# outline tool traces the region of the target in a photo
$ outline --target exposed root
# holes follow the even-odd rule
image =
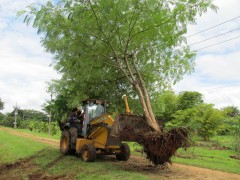
[[[189,147],[189,143],[187,130],[183,128],[175,128],[165,133],[159,132],[146,132],[148,133],[135,132],[134,129],[130,128],[131,127],[126,127],[123,131],[125,132],[120,134],[125,137],[122,138],[126,140],[126,136],[129,140],[132,140],[137,142],[141,145],[143,146],[143,152],[146,153],[148,159],[155,165],[166,165],[166,163],[171,163],[171,158],[175,153],[178,148],[185,147]]]

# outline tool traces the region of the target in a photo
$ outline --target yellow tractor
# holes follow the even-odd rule
[[[126,107],[126,113],[118,115],[115,120],[109,115],[111,114],[106,113],[106,109],[107,105],[105,101],[98,100],[94,99],[88,99],[83,101],[83,114],[84,112],[83,123],[81,129],[81,131],[78,135],[76,142],[76,147],[73,149],[71,149],[71,139],[69,129],[69,124],[67,123],[63,128],[60,143],[60,150],[62,154],[68,154],[75,153],[81,157],[83,161],[90,162],[95,160],[98,154],[109,155],[116,155],[117,160],[122,161],[127,161],[130,156],[130,149],[127,143],[121,143],[121,140],[128,141],[128,140],[135,141],[130,137],[120,138],[121,134],[122,129],[127,127],[130,123],[131,127],[135,127],[143,130],[145,125],[138,116],[132,115],[131,116],[126,97],[125,95],[124,99]]]

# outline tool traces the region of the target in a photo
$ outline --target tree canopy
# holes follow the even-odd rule
[[[0,110],[3,110],[4,108],[4,103],[1,99],[0,97]]]
[[[210,8],[216,10],[216,7],[212,4],[212,0],[180,0],[176,1],[154,0],[129,0],[125,1],[117,0],[82,0],[78,1],[70,0],[61,0],[56,4],[49,2],[41,5],[37,4],[33,4],[28,7],[27,12],[22,10],[19,14],[26,13],[25,22],[28,23],[33,19],[33,27],[37,28],[39,33],[42,33],[42,43],[46,50],[55,55],[55,69],[63,75],[61,80],[57,81],[59,94],[66,94],[70,101],[74,101],[76,97],[99,96],[115,99],[121,95],[124,91],[139,99],[143,109],[146,119],[153,128],[158,130],[153,111],[151,105],[150,98],[154,92],[160,91],[165,87],[170,86],[182,78],[184,74],[193,72],[195,52],[192,52],[187,45],[187,40],[184,35],[187,31],[187,25],[196,23],[196,16],[205,12]]]

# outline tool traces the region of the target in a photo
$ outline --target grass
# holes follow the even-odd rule
[[[32,140],[16,136],[13,135],[5,132],[6,131],[0,131],[0,164],[6,163],[10,163],[15,161],[20,158],[24,158],[30,156],[34,154],[40,150],[47,147],[47,145],[45,144],[36,142]]]
[[[58,131],[56,135],[50,135],[49,137],[48,133],[43,133],[32,131],[31,131],[28,129],[14,129],[15,131],[20,132],[21,132],[34,135],[40,137],[48,138],[53,139],[59,140],[60,138],[61,133],[60,130]],[[3,127],[11,130],[13,130],[13,128],[5,127]]]
[[[12,163],[21,159],[26,158],[30,159],[25,162],[21,163],[16,166],[10,166],[3,170],[3,174],[0,173],[0,179],[10,178],[11,179],[28,179],[30,175],[40,176],[34,178],[37,179],[43,177],[48,177],[48,179],[58,179],[58,177],[64,177],[68,179],[117,179],[137,179],[142,180],[149,179],[148,176],[138,172],[126,170],[123,163],[112,161],[98,159],[93,163],[89,163],[83,162],[80,158],[73,156],[64,156],[59,153],[59,149],[50,147],[47,145],[22,137],[16,136],[4,131],[0,131],[0,166],[6,163]]]
[[[235,154],[235,153],[231,148],[234,137],[232,136],[215,136],[212,140],[207,142],[205,141],[199,141],[196,143],[200,146],[195,146],[191,147],[186,150],[180,148],[177,152],[178,156],[173,157],[172,160],[173,162],[183,164],[211,169],[223,171],[227,172],[240,174],[240,160],[238,160],[230,158],[230,156]],[[138,144],[131,142],[129,144],[132,154],[141,155],[142,155],[141,150],[142,149]],[[225,146],[225,148],[230,148],[230,149],[219,150],[215,149],[216,146],[220,148],[224,148],[222,147]]]
[[[234,154],[234,152],[230,150],[217,150],[209,149],[205,147],[193,147],[191,148],[190,148],[186,151],[182,149],[178,150],[178,152],[181,156],[186,158],[183,158],[176,157],[172,158],[173,162],[201,167],[218,170],[222,171],[235,173],[240,174],[240,161],[235,159],[230,158],[229,156]]]
[[[93,163],[85,163],[80,160],[76,160],[76,156],[61,156],[58,149],[51,148],[44,144],[28,139],[21,137],[19,137],[0,131],[0,164],[8,162],[13,162],[20,158],[24,158],[35,154],[39,154],[33,160],[36,165],[46,173],[51,175],[55,174],[60,175],[64,174],[64,175],[68,174],[72,175],[76,179],[147,179],[147,176],[138,172],[130,171],[125,170],[123,165],[115,164],[113,166],[113,162],[97,160]],[[224,146],[231,147],[233,138],[232,136],[216,136],[210,142],[198,141],[199,146],[189,148],[187,151],[179,148],[178,153],[182,157],[173,157],[173,162],[190,165],[234,173],[240,174],[240,161],[229,157],[231,155],[236,153],[230,149],[228,150],[216,150],[213,145],[216,144],[220,147]],[[131,153],[133,154],[142,156],[141,150],[142,148],[136,143],[132,142],[128,143],[131,149]],[[48,137],[47,134],[32,132],[28,130],[22,130],[16,130],[16,131],[33,134],[42,137]],[[55,139],[59,139],[59,135],[51,138]],[[37,153],[43,149],[40,154]]]
[[[120,166],[116,165],[113,165],[112,162],[107,161],[101,162],[103,161],[98,159],[93,163],[87,163],[82,161],[81,159],[74,156],[63,156],[59,155],[59,152],[55,150],[50,150],[52,151],[47,150],[49,151],[44,152],[44,156],[42,156],[35,161],[43,168],[41,169],[48,168],[48,173],[56,175],[69,174],[74,176],[74,179],[140,179],[138,180],[145,179],[149,179],[144,175],[139,173],[133,172],[129,172],[124,169]],[[49,167],[49,164],[52,164],[52,162],[56,162],[54,165]]]
[[[49,137],[48,133],[41,133],[33,131],[31,131],[27,129],[16,129],[16,131],[22,132],[34,135],[41,137],[55,139],[59,140],[60,138],[60,131],[58,131],[56,135],[50,135]]]

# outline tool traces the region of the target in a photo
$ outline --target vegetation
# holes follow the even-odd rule
[[[0,110],[3,110],[4,108],[4,103],[1,99],[0,97]]]
[[[193,68],[195,53],[191,51],[187,44],[187,40],[184,35],[187,31],[187,25],[195,22],[197,15],[201,14],[207,11],[209,7],[214,10],[216,9],[211,0],[206,1],[198,0],[186,0],[175,1],[153,0],[137,1],[135,0],[123,1],[101,0],[97,1],[80,1],[80,2],[61,0],[58,4],[54,4],[49,1],[43,5],[35,4],[28,6],[27,11],[22,11],[18,14],[26,13],[25,21],[28,25],[33,18],[33,27],[37,28],[39,33],[42,33],[42,42],[45,49],[55,55],[55,69],[63,74],[61,81],[54,81],[52,85],[58,94],[68,98],[68,102],[76,102],[76,97],[92,97],[101,95],[102,98],[120,99],[124,91],[136,98],[140,103],[148,124],[154,129],[158,131],[160,130],[155,118],[150,99],[153,94],[167,86],[170,86],[182,78],[184,74],[192,72]]]
[[[176,156],[172,158],[172,162],[183,164],[190,165],[212,169],[240,174],[239,164],[239,160],[231,158],[230,156],[231,156],[235,153],[234,151],[234,147],[232,143],[233,142],[235,142],[234,137],[235,136],[228,136],[224,135],[226,136],[215,136],[210,140],[212,141],[201,141],[198,137],[198,139],[192,147],[185,149],[179,149],[176,154]],[[129,143],[132,153],[138,155],[142,155],[141,150],[142,152],[142,147],[140,146],[136,143]]]
[[[235,139],[233,143],[233,146],[236,153],[240,156],[240,118],[239,118],[237,123],[234,129],[234,135]]]
[[[26,109],[24,110],[18,109],[17,122],[17,127],[20,128],[24,129],[28,129],[31,131],[46,133],[48,132],[48,128],[49,124],[47,115],[42,112],[34,110],[30,110]],[[14,111],[10,112],[12,113],[7,113],[6,115],[0,114],[0,125],[3,125],[9,127],[13,127],[15,122]],[[50,129],[51,135],[55,135],[59,129],[58,125],[56,121],[52,121],[50,125]]]
[[[0,165],[4,163],[9,163],[14,162],[19,159],[28,157],[34,154],[42,149],[47,147],[47,145],[37,142],[36,142],[32,140],[23,138],[18,136],[9,134],[4,131],[0,131],[0,142],[1,146],[0,151]]]
[[[50,177],[47,179],[58,179],[61,177],[69,176],[70,179],[76,178],[77,179],[119,179],[148,179],[147,176],[142,173],[133,172],[129,171],[125,171],[125,169],[118,165],[114,166],[111,161],[101,162],[101,160],[93,163],[86,163],[77,158],[73,156],[67,156],[63,157],[59,152],[58,148],[51,148],[43,144],[23,137],[19,137],[15,135],[10,134],[4,131],[0,131],[0,142],[1,146],[0,151],[0,158],[1,160],[0,165],[7,163],[12,163],[12,164],[7,167],[5,172],[7,177],[3,178],[2,173],[0,173],[0,177],[3,179],[9,178],[11,179],[15,178],[20,179],[28,179],[31,175],[34,177],[39,176],[37,179],[41,177]],[[14,173],[8,173],[12,166],[14,167]],[[18,166],[15,167],[14,164],[17,160]],[[43,174],[39,174],[40,171]],[[24,168],[27,166],[29,168]]]
[[[125,179],[123,178],[132,179],[149,179],[149,170],[146,174],[144,171],[134,171],[125,167],[125,163],[116,163],[110,159],[105,160],[100,158],[93,163],[85,163],[75,156],[62,156],[59,154],[59,150],[29,139],[10,134],[4,131],[0,131],[1,140],[0,141],[1,146],[0,153],[1,165],[5,163],[24,162],[24,167],[20,163],[13,169],[18,172],[18,178],[26,179],[29,175],[33,174],[44,173],[40,175],[50,177],[57,176],[59,177],[69,175],[69,178],[73,179],[73,177],[78,178],[92,179],[97,177],[99,179]],[[173,162],[191,165],[228,172],[240,174],[239,165],[239,160],[228,157],[235,152],[231,149],[227,149],[227,147],[232,148],[230,143],[234,140],[234,136],[216,136],[208,142],[204,141],[198,141],[195,147],[186,150],[180,149],[177,153],[177,157],[173,158]],[[133,154],[141,156],[141,147],[135,143],[129,143]],[[7,174],[9,171],[4,172],[11,178],[16,173]],[[26,166],[31,167],[22,172],[22,168],[26,167]],[[9,165],[8,170],[12,168]],[[32,133],[29,130],[28,133]],[[16,130],[19,131],[24,131],[22,130]],[[28,131],[24,130],[25,133]],[[159,177],[155,179],[159,179]],[[22,159],[19,158],[26,158]],[[72,168],[65,168],[70,167]]]

